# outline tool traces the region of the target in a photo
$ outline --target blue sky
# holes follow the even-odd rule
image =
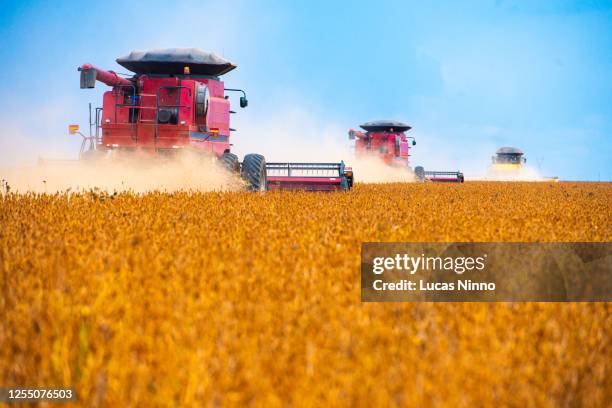
[[[85,62],[124,72],[113,60],[131,50],[165,47],[195,47],[218,52],[238,65],[238,69],[224,77],[228,86],[246,88],[251,106],[236,115],[236,150],[257,149],[265,154],[288,153],[303,138],[316,145],[346,141],[346,129],[377,118],[397,118],[411,123],[417,142],[412,159],[428,168],[459,168],[475,172],[485,167],[496,147],[509,144],[524,149],[529,162],[547,175],[557,175],[564,179],[612,180],[612,2],[586,1],[506,1],[430,2],[235,1],[187,2],[77,2],[2,2],[0,17],[0,73],[4,79],[0,99],[0,165],[37,150],[66,154],[78,150],[78,141],[66,135],[66,124],[75,122],[86,125],[88,102],[99,102],[103,87],[80,91],[76,67]]]

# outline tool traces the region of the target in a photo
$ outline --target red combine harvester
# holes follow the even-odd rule
[[[412,127],[400,121],[384,120],[363,123],[360,127],[366,132],[350,129],[348,133],[350,140],[355,140],[355,149],[357,157],[370,156],[374,156],[378,157],[387,165],[399,168],[407,168],[411,170],[409,159],[410,155],[409,152],[411,147],[417,144],[412,136],[406,136],[406,132]],[[449,171],[425,171],[423,167],[417,166],[414,170],[415,175],[419,181],[450,182],[464,182],[464,175],[459,171],[455,172]]]
[[[236,68],[234,64],[214,54],[195,49],[176,49],[133,52],[115,61],[135,75],[121,78],[117,73],[100,69],[90,64],[79,66],[81,88],[94,88],[97,80],[113,88],[103,94],[103,107],[96,108],[93,120],[90,109],[90,136],[84,138],[81,154],[83,159],[112,154],[119,151],[160,156],[167,156],[185,150],[215,156],[232,172],[239,172],[250,190],[260,191],[278,189],[302,189],[313,191],[347,190],[353,185],[353,171],[342,163],[266,163],[264,156],[260,154],[247,154],[242,162],[231,152],[230,133],[235,130],[230,127],[230,102],[226,92],[241,92],[240,107],[245,108],[248,104],[245,91],[239,89],[225,88],[220,76]],[[71,133],[78,133],[78,128],[71,127]],[[90,143],[90,150],[84,150],[86,142]]]

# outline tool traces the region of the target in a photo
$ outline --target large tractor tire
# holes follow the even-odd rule
[[[240,165],[239,161],[238,156],[232,153],[228,152],[224,152],[222,156],[221,155],[221,160],[223,164],[230,172],[234,173],[238,173],[240,170]]]
[[[421,166],[417,166],[414,171],[418,182],[424,182],[425,180],[425,171],[423,167]]]
[[[257,154],[247,154],[244,158],[241,170],[241,178],[246,181],[248,185],[247,189],[250,191],[267,191],[267,179],[266,164],[264,156]]]

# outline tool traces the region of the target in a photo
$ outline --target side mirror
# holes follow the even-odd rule
[[[240,107],[243,108],[247,107],[248,105],[248,101],[246,97],[246,93],[242,89],[228,88],[224,88],[224,91],[239,92],[243,93],[242,94],[242,96],[240,98]],[[228,97],[226,94],[225,98],[227,99]]]
[[[416,145],[416,141],[414,139],[412,142],[413,147],[414,146]]]
[[[78,68],[81,72],[80,77],[80,88],[83,89],[88,89],[95,88],[96,77],[96,73],[97,74],[95,69],[84,69]]]
[[[526,163],[527,159],[525,158],[523,158],[523,163]]]
[[[355,134],[353,130],[351,130],[348,132],[349,140],[354,140],[355,138]]]

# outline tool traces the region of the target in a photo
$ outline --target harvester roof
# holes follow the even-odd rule
[[[365,124],[360,125],[361,128],[369,132],[383,132],[392,130],[398,132],[404,132],[412,128],[410,126],[403,122],[392,120],[379,120],[363,123]]]
[[[505,146],[507,147],[502,147],[497,150],[495,154],[502,155],[521,155],[525,154],[519,149],[514,147],[509,147]]]
[[[171,48],[169,49],[155,49],[147,51],[133,51],[129,54],[123,57],[117,58],[116,62],[131,71],[137,74],[146,74],[179,75],[184,73],[184,68],[189,67],[190,74],[197,75],[217,76],[222,75],[237,67],[229,61],[213,53],[204,51],[194,48]]]

